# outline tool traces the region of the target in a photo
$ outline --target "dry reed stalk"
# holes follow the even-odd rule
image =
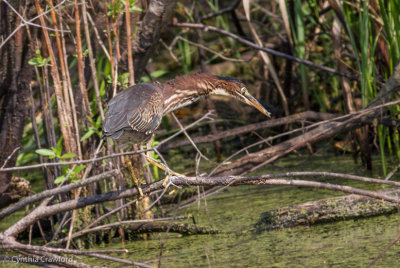
[[[86,7],[86,3],[85,0],[81,0],[82,6],[82,14],[86,41],[87,45],[89,59],[91,71],[92,73],[93,83],[96,96],[96,99],[99,111],[102,121],[104,121],[104,113],[102,105],[101,99],[98,82],[97,77],[97,73],[95,63],[95,59],[91,42],[89,29],[88,22],[88,15]]]
[[[117,61],[118,63],[121,57],[120,52],[119,41],[119,37],[117,24],[116,20],[115,15],[113,12],[111,16],[115,40],[116,40],[115,44],[117,57]],[[116,5],[115,0],[111,0],[111,5],[114,6]]]
[[[72,115],[72,120],[70,116],[68,119],[73,127],[73,131],[75,134],[76,151],[78,155],[79,159],[82,159],[82,154],[80,145],[79,134],[79,127],[77,121],[74,99],[71,96],[70,92],[72,89],[69,73],[66,52],[63,48],[65,47],[65,41],[63,37],[64,35],[63,31],[60,32],[56,31],[56,40],[59,58],[61,70],[62,78],[63,89],[65,104],[66,113]],[[58,30],[57,22],[57,18],[54,8],[51,12],[53,23],[54,29]],[[54,7],[53,0],[50,0],[51,9]],[[62,30],[62,18],[60,15],[60,27]]]
[[[129,0],[126,0],[126,9],[125,13],[126,17],[126,24],[127,46],[128,60],[129,80],[129,85],[132,86],[135,84],[134,80],[134,76],[133,57],[132,51],[131,32],[131,24],[129,6]]]
[[[289,116],[290,112],[289,114],[288,102],[282,87],[277,73],[274,66],[267,53],[262,51],[258,52],[264,63],[267,67],[268,65],[268,69],[278,90],[278,92],[281,97],[283,107],[285,114],[285,116]],[[255,29],[252,24],[251,22],[250,15],[250,4],[249,0],[244,0],[243,4],[248,25],[255,40],[257,45],[261,47],[265,46],[264,45]]]
[[[109,1],[105,0],[105,5],[104,3],[105,9],[105,15],[106,25],[107,37],[109,53],[110,67],[111,72],[112,88],[115,88],[115,76],[114,61],[113,48],[112,44],[111,35],[110,25],[107,13],[108,13],[108,6],[107,8],[108,2]]]
[[[59,124],[61,132],[64,138],[64,142],[65,148],[67,152],[75,152],[76,144],[72,134],[71,127],[72,124],[69,122],[68,115],[65,109],[65,102],[63,96],[60,78],[57,68],[56,59],[51,45],[51,41],[48,32],[44,18],[40,15],[40,22],[42,26],[42,31],[50,58],[50,63],[51,71],[53,79],[56,98],[58,115],[59,119]],[[39,0],[35,0],[35,5],[38,15],[42,14],[42,10],[40,6]]]
[[[83,122],[87,123],[86,115],[92,117],[92,114],[91,109],[89,103],[84,74],[84,67],[82,49],[82,45],[80,25],[80,16],[79,7],[77,1],[78,0],[75,0],[75,14],[76,36],[76,46],[77,54],[78,72],[79,84],[82,96],[82,109],[83,115],[82,113],[81,117],[83,120]]]
[[[66,74],[68,89],[68,94],[71,102],[72,114],[73,121],[75,128],[75,138],[77,142],[77,146],[78,154],[79,159],[82,159],[82,151],[80,141],[79,129],[80,129],[78,124],[76,108],[75,101],[72,89],[72,84],[68,67],[67,55],[66,48],[66,44],[64,36],[64,34],[61,34],[62,47]],[[63,29],[63,24],[61,20],[60,21],[60,29]]]

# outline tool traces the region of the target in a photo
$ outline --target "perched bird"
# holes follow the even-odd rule
[[[141,83],[122,91],[109,101],[104,123],[103,126],[103,135],[118,140],[118,145],[139,144],[148,140],[159,126],[163,116],[182,107],[189,105],[197,100],[202,96],[214,94],[230,96],[258,109],[263,114],[270,118],[270,113],[250,94],[243,83],[239,80],[232,77],[218,76],[202,73],[197,73],[177,77],[162,84],[158,83]]]

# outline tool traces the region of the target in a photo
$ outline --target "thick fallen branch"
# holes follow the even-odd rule
[[[344,196],[308,202],[301,204],[274,210],[262,213],[260,220],[255,224],[255,231],[259,232],[298,226],[310,225],[324,223],[382,215],[386,215],[394,213],[398,211],[398,204],[391,203],[369,197],[352,194]],[[400,197],[400,190],[396,190],[392,191],[386,191],[383,193],[396,197]]]
[[[345,174],[335,175],[325,172],[290,172],[286,173],[247,177],[236,176],[214,177],[173,177],[169,179],[170,185],[181,186],[232,186],[237,185],[252,184],[287,185],[309,187],[339,191],[367,196],[383,200],[394,203],[400,203],[400,198],[389,196],[378,192],[370,191],[351,187],[319,182],[300,180],[286,180],[277,178],[284,178],[300,176],[325,176],[338,177],[391,185],[398,186],[398,182],[378,180],[379,179],[367,178],[353,175],[347,176]],[[61,203],[48,206],[40,206],[6,230],[2,234],[7,237],[14,237],[41,218],[47,217],[62,212],[84,207],[93,204],[102,202],[115,200],[127,197],[139,195],[137,188],[128,189],[110,192],[102,194],[79,199],[66,201]],[[143,194],[147,194],[164,188],[162,180],[142,187]]]
[[[98,181],[109,177],[116,176],[120,172],[115,169],[86,179],[60,187],[44,191],[34,195],[30,196],[19,202],[11,206],[0,211],[0,220],[18,210],[26,206],[27,205],[43,199],[48,197],[63,193],[66,193],[72,190]]]

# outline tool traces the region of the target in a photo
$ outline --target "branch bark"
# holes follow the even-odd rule
[[[322,172],[289,172],[287,173],[248,177],[238,176],[212,177],[173,177],[169,178],[170,185],[181,186],[223,186],[248,185],[286,185],[318,188],[344,192],[346,193],[357,194],[379,199],[398,204],[400,204],[400,199],[377,192],[360,189],[346,186],[310,181],[287,179],[288,180],[278,178],[287,178],[299,176],[316,176],[337,177],[358,180],[362,181],[400,186],[400,182],[386,181],[352,175]],[[79,199],[66,201],[61,203],[48,206],[43,206],[38,208],[3,232],[3,236],[14,237],[26,228],[41,218],[47,217],[58,213],[67,211],[106,201],[111,201],[127,197],[140,195],[136,187],[128,189],[115,191]],[[145,186],[142,190],[143,194],[147,194],[159,190],[164,189],[164,181],[159,181]]]
[[[165,29],[167,27],[177,0],[152,0],[138,32],[135,36],[133,43],[133,58],[135,81],[138,82],[145,68],[148,61],[152,55],[158,43],[161,34]]]
[[[47,197],[54,196],[58,194],[66,193],[73,189],[74,189],[93,183],[105,178],[117,175],[120,172],[116,169],[115,169],[86,179],[57,188],[52,189],[41,192],[32,196],[30,196],[23,200],[17,203],[12,206],[0,211],[0,220],[7,216],[31,203],[41,200]]]

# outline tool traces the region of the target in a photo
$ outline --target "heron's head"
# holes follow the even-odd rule
[[[224,76],[214,76],[219,80],[216,87],[211,94],[231,96],[255,108],[268,117],[271,117],[271,114],[260,104],[258,100],[251,95],[246,87],[243,82],[238,79],[232,77]]]

